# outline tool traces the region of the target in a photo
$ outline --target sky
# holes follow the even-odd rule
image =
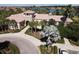
[[[58,5],[63,6],[63,4],[62,4],[0,4],[0,6],[60,6]]]
[[[63,6],[67,4],[65,4],[0,4],[0,6]],[[78,6],[78,4],[73,4],[75,5],[71,5],[74,6]]]

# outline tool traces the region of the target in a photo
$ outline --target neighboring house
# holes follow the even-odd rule
[[[23,12],[27,10],[24,8],[20,8]]]
[[[0,10],[4,10],[9,11],[11,10],[16,12],[17,10],[17,8],[15,7],[0,7]]]
[[[32,20],[40,22],[40,21],[44,20],[49,21],[49,19],[54,19],[56,21],[56,25],[60,24],[58,23],[61,22],[61,17],[62,17],[64,16],[57,15],[45,14],[39,14],[34,12],[36,11],[28,10],[24,12],[19,14],[15,14],[8,17],[6,18],[10,20],[14,20],[18,23],[17,24],[18,29],[22,28],[20,26],[20,22],[25,21],[24,25],[25,24],[26,27],[26,21],[32,21]],[[73,22],[70,18],[67,18],[66,22],[65,23],[67,24]]]

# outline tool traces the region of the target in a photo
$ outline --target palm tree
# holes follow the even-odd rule
[[[44,20],[40,22],[42,27],[42,30],[44,26],[47,25],[48,22],[45,20]]]
[[[9,26],[12,26],[12,28],[16,28],[17,24],[15,20],[11,20],[9,23]]]
[[[68,17],[70,18],[72,10],[72,7],[73,6],[70,5],[66,6],[66,9],[63,15],[63,16]]]
[[[32,32],[33,32],[34,22],[35,21],[31,21],[30,23],[29,21],[29,25],[30,27]]]
[[[35,33],[38,25],[39,25],[37,20],[36,22],[35,20],[34,25]]]
[[[49,25],[55,25],[56,23],[57,22],[53,19],[51,19],[48,21]]]
[[[64,13],[63,12],[63,17],[61,19],[64,25],[65,25],[65,22],[68,17],[70,18],[71,16],[71,10],[72,6],[70,5],[69,5],[65,7],[66,9]]]
[[[3,20],[0,20],[0,25],[2,26],[0,26],[2,30],[2,31],[7,30],[8,30],[9,20],[5,19],[1,19]]]

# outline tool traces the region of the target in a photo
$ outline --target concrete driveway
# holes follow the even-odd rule
[[[31,43],[30,39],[29,41],[25,35],[16,33],[11,33],[7,34],[4,34],[0,35],[0,42],[2,42],[6,40],[9,41],[14,44],[19,48],[21,54],[39,54],[40,52],[41,51],[37,48],[38,47],[34,45],[32,41]]]

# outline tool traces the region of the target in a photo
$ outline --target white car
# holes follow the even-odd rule
[[[63,50],[61,50],[61,54],[69,54],[67,51]]]

